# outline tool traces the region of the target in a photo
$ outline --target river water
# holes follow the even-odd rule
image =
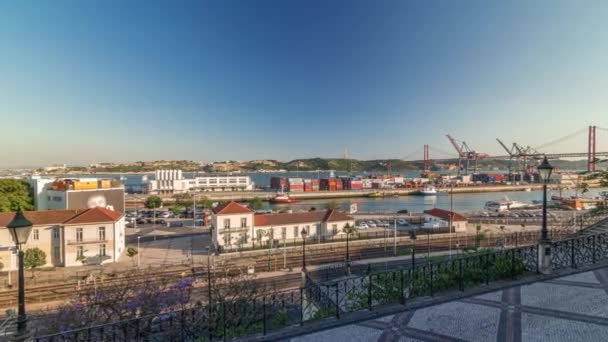
[[[441,194],[436,196],[408,196],[377,198],[369,198],[365,197],[357,198],[335,199],[343,210],[348,210],[351,203],[356,203],[359,211],[368,212],[393,212],[406,209],[412,212],[419,212],[436,207],[450,210],[450,195]],[[453,209],[458,212],[482,210],[486,201],[508,198],[514,200],[530,203],[534,200],[542,200],[542,191],[536,191],[526,192],[522,191],[506,192],[453,194]],[[273,173],[247,173],[258,186],[269,186],[271,176],[288,177],[319,178],[327,178],[331,173],[322,171],[320,172],[295,172]],[[316,199],[314,200],[303,200],[297,203],[287,204],[266,204],[266,209],[275,209],[290,208],[296,210],[307,210],[313,207],[321,209],[332,199]],[[143,174],[102,174],[84,175],[68,175],[72,177],[98,177],[119,179],[129,186],[141,185]],[[585,196],[597,196],[600,191],[607,191],[607,188],[591,189]],[[416,177],[421,171],[398,172],[407,177]],[[574,191],[566,191],[561,195],[566,196],[575,195]],[[336,172],[335,176],[345,176],[348,172]],[[147,179],[154,179],[154,174],[147,174]],[[185,173],[185,177],[194,177],[193,173]],[[553,194],[558,195],[558,191],[549,192],[549,197]],[[366,174],[378,174],[383,172],[369,172]],[[367,173],[358,173],[362,175]]]
[[[436,196],[416,196],[412,195],[408,196],[377,198],[371,198],[365,197],[357,198],[335,199],[339,204],[342,210],[348,210],[351,203],[357,203],[358,211],[367,212],[394,212],[405,209],[417,213],[434,208],[450,209],[450,194],[441,194]],[[497,200],[507,198],[531,204],[533,200],[542,200],[542,191],[512,191],[509,192],[475,193],[457,194],[453,194],[453,209],[457,212],[465,212],[483,210],[485,202],[492,200]],[[314,200],[302,200],[301,202],[289,204],[267,204],[267,208],[277,209],[288,208],[300,210],[306,210],[312,207],[322,209],[332,199],[316,199]],[[601,189],[592,189],[584,196],[597,196],[599,192],[608,190],[605,188]],[[574,195],[574,191],[566,192],[565,190],[562,195],[567,196]],[[548,198],[553,194],[558,195],[557,191],[548,191]]]

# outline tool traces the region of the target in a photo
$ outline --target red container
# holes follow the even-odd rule
[[[372,183],[372,189],[379,189],[380,187],[380,183]]]

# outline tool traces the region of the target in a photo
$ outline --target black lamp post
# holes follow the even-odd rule
[[[22,247],[27,241],[32,229],[32,224],[28,219],[27,220],[20,209],[11,222],[7,226],[15,242],[18,253],[19,265],[18,278],[18,309],[17,330],[16,339],[18,340],[27,338],[27,317],[25,309],[25,295],[24,272],[24,252]]]
[[[542,163],[538,166],[538,170],[540,178],[543,183],[543,199],[542,218],[541,241],[545,242],[549,240],[548,238],[547,221],[547,184],[549,181],[554,167],[550,164],[545,156]]]
[[[415,257],[416,239],[417,239],[416,232],[415,230],[411,230],[409,234],[410,234],[410,238],[413,242],[412,255],[412,269],[416,268],[415,267]]]
[[[306,249],[306,238],[308,233],[305,228],[303,228],[300,233],[303,241],[302,242],[302,250],[303,254],[302,263],[302,271],[305,272],[306,272],[306,253],[305,255]]]

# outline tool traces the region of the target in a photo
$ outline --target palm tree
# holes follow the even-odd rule
[[[325,208],[328,210],[331,210],[339,208],[340,204],[335,200],[331,200],[333,201],[330,201],[325,204]]]
[[[349,223],[346,223],[343,229],[343,231],[346,235],[346,256],[347,274],[350,275],[351,273],[350,263],[349,246],[349,235],[357,232],[357,228]]]

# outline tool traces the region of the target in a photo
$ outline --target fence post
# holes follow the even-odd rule
[[[368,308],[371,312],[372,308],[372,295],[373,277],[371,273],[368,276],[369,279],[368,284]]]
[[[592,252],[593,259],[592,261],[594,265],[596,262],[596,235],[593,235],[592,238],[592,242],[593,254]]]
[[[489,285],[489,259],[490,255],[489,253],[485,255],[485,275],[486,285]]]
[[[464,291],[463,272],[462,262],[462,258],[460,258],[458,259],[459,269],[459,289],[460,291]]]
[[[184,309],[182,309],[181,312],[181,322],[180,333],[181,341],[185,341],[184,334],[184,325],[185,327],[184,320],[185,316]]]
[[[226,317],[225,302],[222,301],[222,319],[223,325],[222,323],[223,333],[222,335],[223,341],[226,341]]]
[[[571,266],[572,268],[576,268],[575,260],[575,256],[574,239],[572,239],[571,242]]]
[[[339,319],[340,319],[340,314],[339,297],[339,282],[337,282],[336,285],[336,318]],[[346,292],[346,289],[345,290]]]
[[[304,317],[304,289],[302,286],[300,289],[300,325],[303,325]]]
[[[432,296],[434,295],[433,284],[433,263],[430,263],[430,295]]]
[[[404,285],[404,269],[401,269],[400,272],[400,294],[401,304],[404,305],[405,305]]]
[[[138,317],[135,321],[136,325],[136,341],[140,341],[140,320]]]
[[[263,335],[265,336],[267,332],[267,327],[266,310],[266,296],[263,296],[263,305],[262,309],[263,313]]]
[[[513,248],[511,251],[511,277],[514,281],[515,277],[515,251]]]

